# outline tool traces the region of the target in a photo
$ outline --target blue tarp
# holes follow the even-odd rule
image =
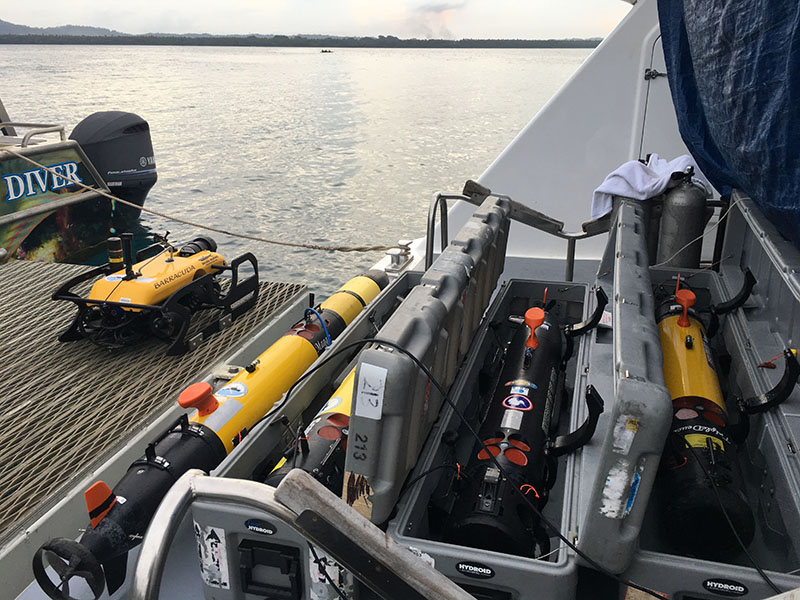
[[[740,188],[751,196],[783,235],[800,247],[800,2],[790,0],[658,0],[662,39],[670,87],[682,138],[704,174],[724,196],[733,187]]]

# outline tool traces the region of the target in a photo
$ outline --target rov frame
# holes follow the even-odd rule
[[[78,312],[69,327],[58,338],[62,343],[85,338],[82,320],[92,306],[117,307],[126,312],[139,312],[153,317],[157,314],[173,327],[170,335],[156,336],[170,343],[165,355],[180,355],[195,349],[208,337],[229,327],[233,321],[255,305],[258,297],[258,265],[256,257],[248,251],[235,259],[225,266],[211,266],[218,272],[231,271],[231,283],[226,293],[221,295],[215,285],[217,272],[204,275],[192,281],[175,292],[162,303],[156,305],[131,303],[85,298],[72,291],[75,286],[98,277],[108,275],[119,270],[119,264],[106,263],[70,279],[57,289],[52,296],[52,300],[66,300],[78,305]],[[212,301],[201,307],[219,309],[223,314],[186,340],[193,311],[181,301],[196,293]],[[152,255],[155,250],[163,251],[173,247],[164,240],[136,252],[136,263]],[[240,278],[239,269],[246,262],[253,267],[253,275],[244,279]]]

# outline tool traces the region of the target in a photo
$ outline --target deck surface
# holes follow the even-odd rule
[[[85,340],[60,344],[56,338],[69,325],[77,309],[73,303],[52,301],[50,297],[57,286],[88,267],[73,265],[12,261],[0,267],[0,466],[0,543],[39,514],[63,494],[66,486],[103,461],[116,446],[142,428],[176,398],[181,389],[231,354],[237,343],[305,287],[297,284],[261,282],[258,304],[223,331],[184,356],[165,357],[166,344],[154,340],[121,350],[107,350]]]

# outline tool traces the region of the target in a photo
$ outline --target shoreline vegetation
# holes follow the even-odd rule
[[[403,39],[391,36],[366,37],[276,36],[206,36],[156,35],[105,35],[99,36],[28,34],[0,34],[0,44],[96,45],[200,46],[269,47],[353,48],[492,48],[496,49],[511,48],[595,48],[602,40],[598,38],[582,39],[555,39],[537,40],[515,39]]]

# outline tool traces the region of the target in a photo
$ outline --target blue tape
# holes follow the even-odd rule
[[[323,319],[319,313],[314,309],[309,307],[305,309],[304,317],[308,315],[309,312],[316,315],[322,327],[325,334],[327,343],[329,346],[332,344],[332,340],[326,325]]]

